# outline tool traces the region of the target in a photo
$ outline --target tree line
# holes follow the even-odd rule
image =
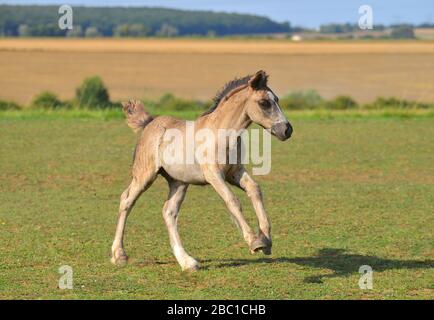
[[[266,17],[246,14],[223,13],[208,11],[191,11],[161,8],[135,7],[73,7],[73,30],[62,30],[58,25],[58,21],[61,16],[58,12],[59,6],[28,5],[24,6],[12,5],[0,5],[0,36],[7,37],[65,37],[144,37],[151,36],[164,37],[187,36],[205,36],[252,35],[282,33],[298,33],[303,32],[326,35],[331,34],[339,35],[360,31],[358,24],[352,23],[334,23],[321,25],[318,30],[297,26],[291,26],[290,22],[278,23]],[[420,25],[398,24],[388,26],[375,24],[375,31],[390,31],[385,38],[414,38],[414,28],[434,28],[434,24],[426,23]]]
[[[167,36],[210,36],[214,35],[218,36],[242,34],[252,34],[286,32],[290,31],[290,23],[280,23],[273,21],[269,18],[246,14],[222,13],[207,11],[190,11],[160,8],[150,8],[142,7],[138,8],[106,7],[73,7],[73,30],[61,30],[58,25],[59,15],[57,6],[22,6],[0,5],[0,36],[21,36],[25,37],[40,36],[52,36],[93,37],[97,36],[110,37],[115,36],[124,37]]]
[[[414,28],[434,28],[433,24],[426,23],[418,25],[414,25],[406,23],[400,24],[394,24],[387,26],[379,24],[375,25],[375,31],[385,31],[388,29],[390,30],[389,34],[383,38],[402,39],[410,39],[415,38]],[[357,24],[352,24],[348,23],[340,24],[333,23],[329,24],[321,25],[319,29],[319,33],[326,34],[338,34],[351,33],[356,32],[361,30]]]

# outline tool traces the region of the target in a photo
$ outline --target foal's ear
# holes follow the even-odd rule
[[[267,86],[268,76],[265,71],[261,70],[260,70],[253,76],[251,78],[248,83],[249,83],[249,86],[256,90],[259,89],[263,88]]]

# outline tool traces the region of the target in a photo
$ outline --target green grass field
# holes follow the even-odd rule
[[[203,269],[195,273],[182,273],[171,252],[161,210],[167,191],[165,180],[160,177],[138,201],[127,223],[125,248],[130,257],[130,264],[122,269],[109,264],[109,254],[116,222],[120,195],[130,181],[130,169],[135,137],[116,113],[107,117],[92,113],[70,117],[26,115],[11,112],[0,117],[0,298],[123,299],[359,299],[434,299],[434,222],[434,117],[379,116],[361,117],[296,115],[293,119],[294,137],[284,144],[273,138],[272,169],[271,175],[255,177],[262,187],[268,212],[273,225],[274,244],[272,258],[250,254],[218,195],[209,187],[191,187],[181,210],[180,232],[187,250],[202,263]],[[361,290],[358,286],[360,265],[370,265],[374,270],[373,290]],[[68,265],[73,268],[74,290],[60,290],[58,267]],[[237,191],[249,222],[255,223],[254,213],[246,196]]]

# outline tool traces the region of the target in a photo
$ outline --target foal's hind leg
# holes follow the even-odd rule
[[[125,226],[127,217],[141,193],[145,191],[152,183],[156,179],[156,174],[152,172],[153,173],[148,172],[138,177],[134,177],[131,183],[127,189],[122,193],[121,198],[119,212],[119,216],[114,241],[111,249],[112,253],[111,262],[117,265],[125,265],[128,258],[123,247],[123,239]]]
[[[163,215],[169,234],[171,247],[175,256],[183,271],[185,270],[189,270],[193,271],[199,269],[199,263],[195,259],[188,255],[183,246],[177,230],[177,220],[180,206],[184,199],[188,186],[188,185],[175,180],[168,179],[170,191],[169,192],[168,198],[163,208]]]

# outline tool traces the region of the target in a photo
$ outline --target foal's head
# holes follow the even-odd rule
[[[247,101],[245,105],[245,110],[247,115],[251,121],[256,123],[268,130],[280,140],[286,140],[291,136],[293,129],[288,120],[287,120],[278,103],[279,99],[267,85],[268,75],[262,70],[256,73],[248,82],[248,91],[249,93]]]

